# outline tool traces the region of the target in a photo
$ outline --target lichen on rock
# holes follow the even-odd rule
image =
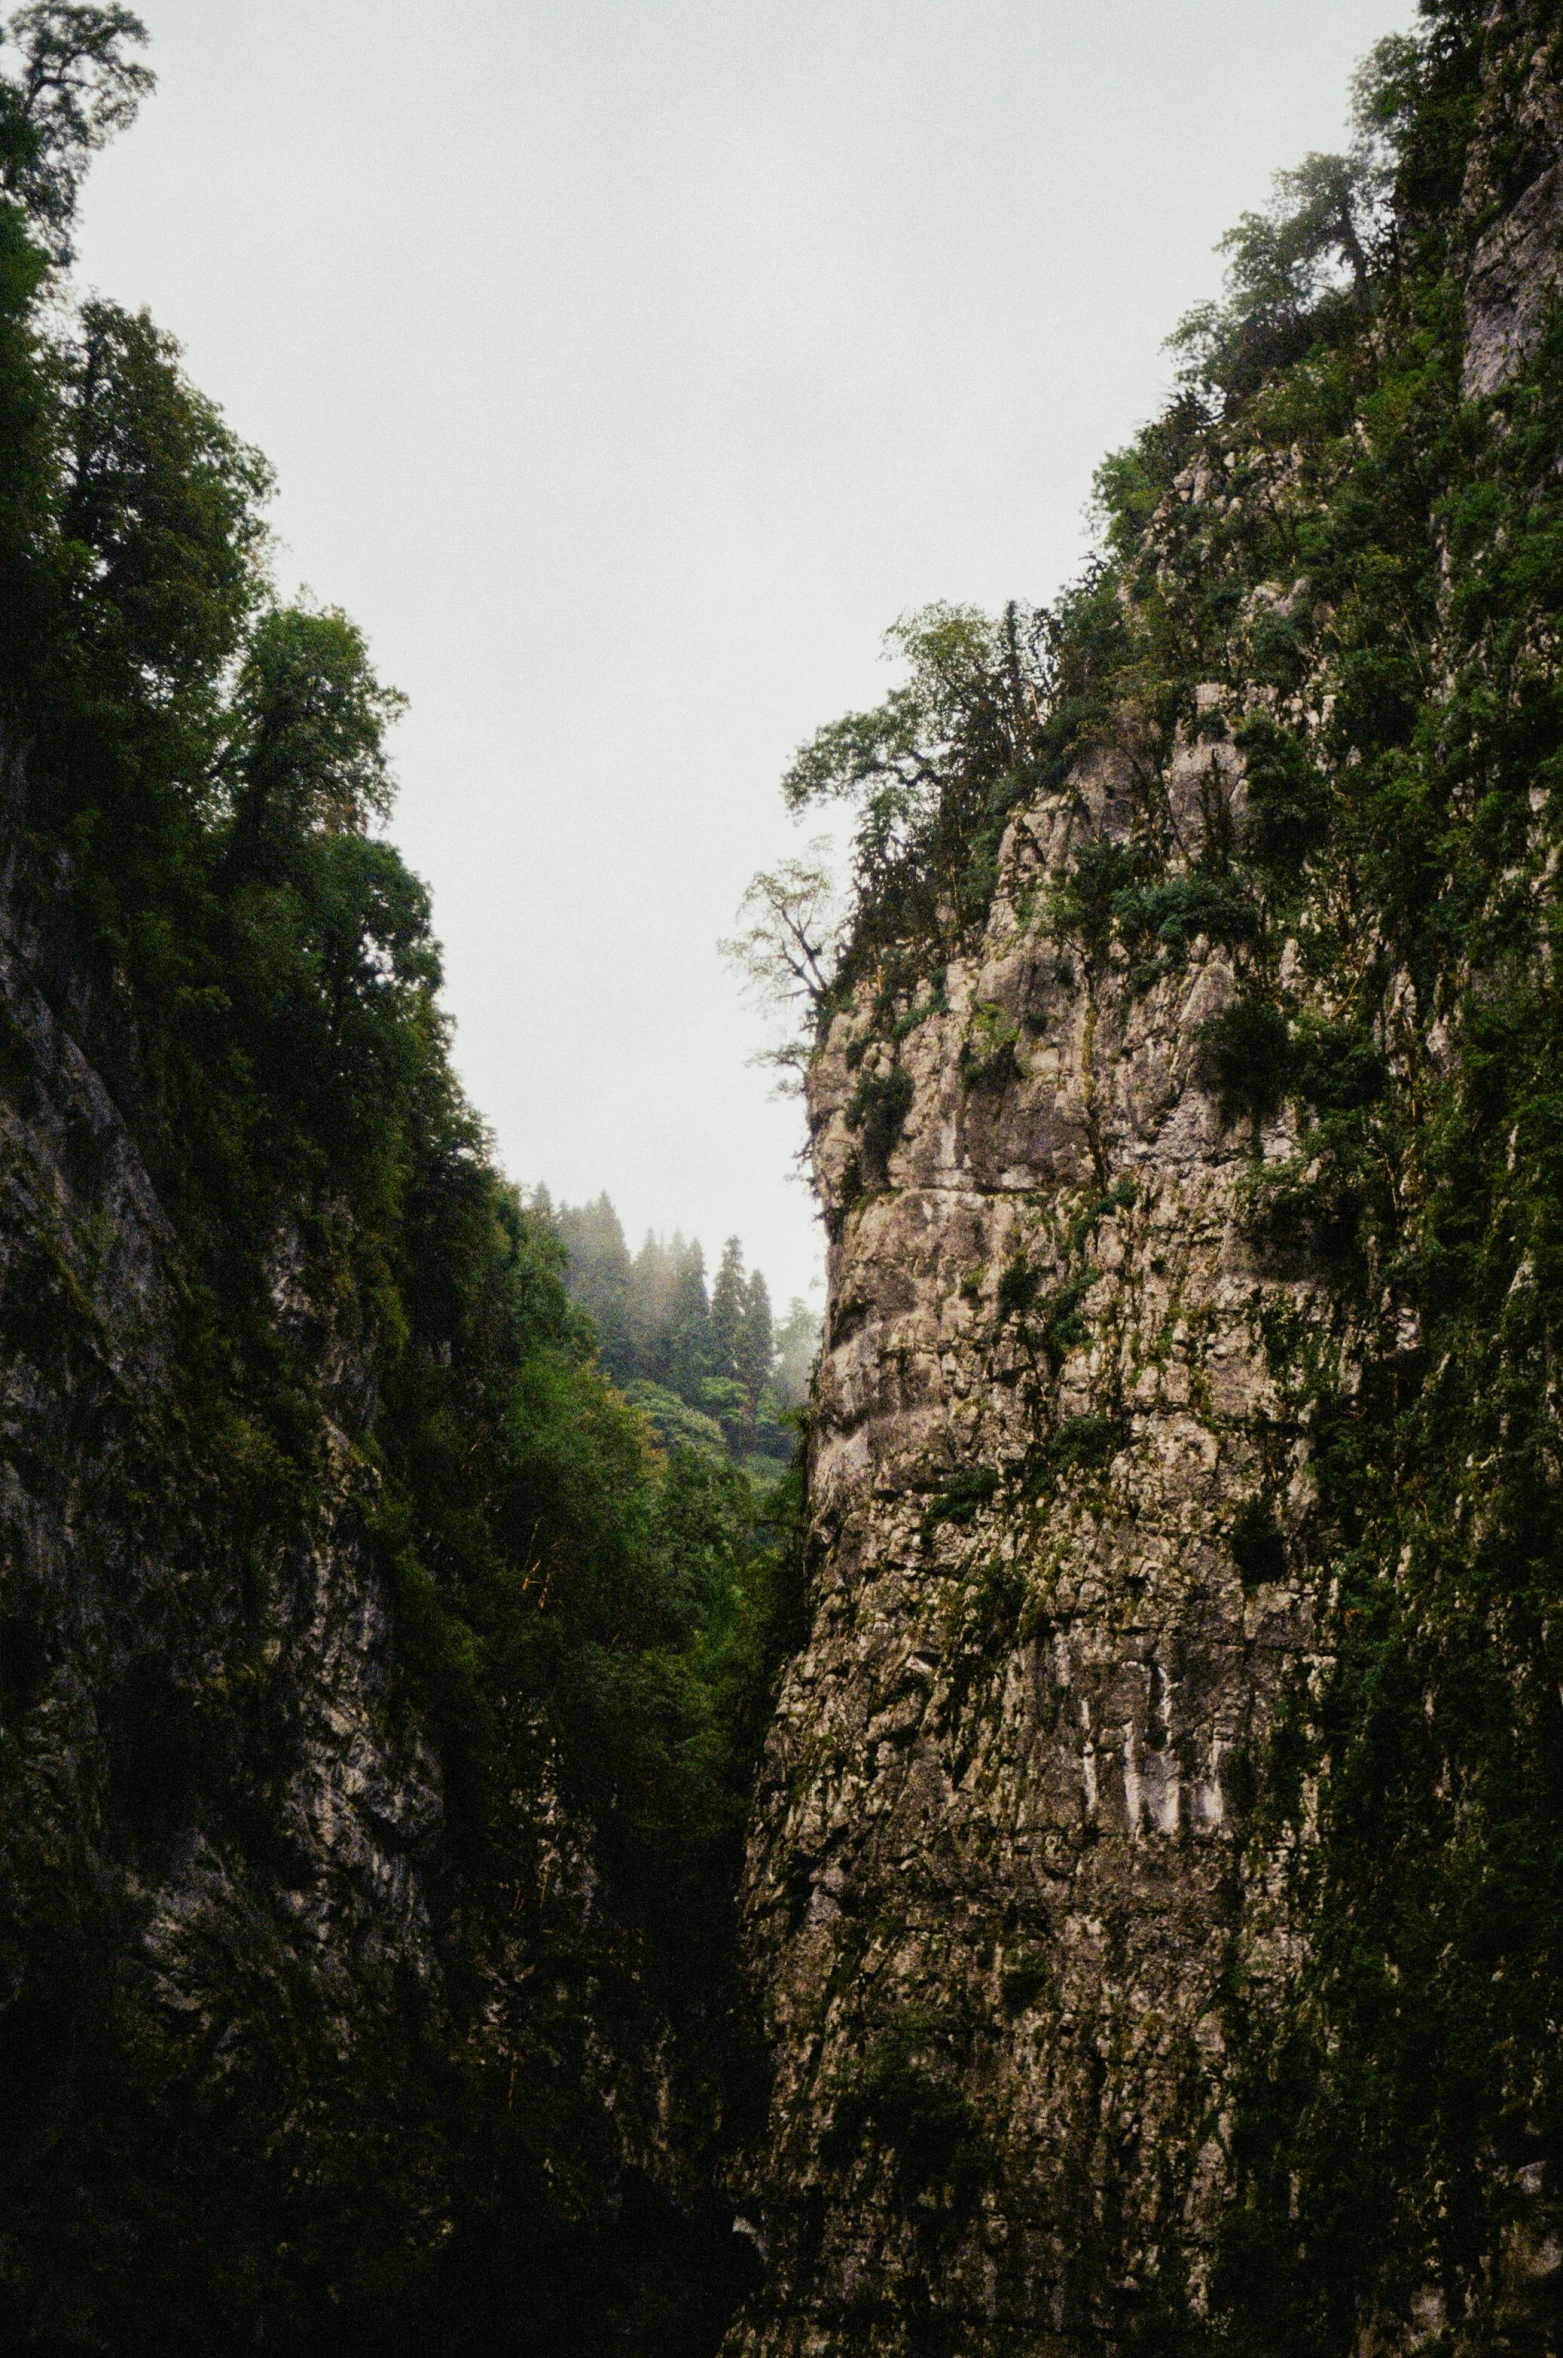
[[[1557,666],[1558,108],[1555,10],[1441,5],[1378,56],[1366,103],[1390,144],[1385,207],[1352,298],[1222,315],[1172,409],[1103,473],[1107,557],[1053,619],[997,627],[942,752],[945,815],[1002,806],[1003,839],[968,901],[861,870],[856,927],[828,992],[808,1084],[813,1161],[831,1238],[830,1305],[810,1444],[813,1628],[784,1683],[751,1842],[746,1923],[778,2071],[768,2139],[755,2157],[770,2275],[729,2347],[744,2358],[951,2354],[1551,2349],[1563,2120],[1550,2040],[1559,1859],[1551,1630],[1562,1593],[1551,1350],[1562,1300],[1535,1255],[1554,1223]],[[896,1135],[873,1165],[852,1118],[858,1075],[900,1076]],[[901,856],[954,866],[935,818]],[[1037,648],[1026,710],[1006,650]],[[1022,713],[992,755],[992,712]]]

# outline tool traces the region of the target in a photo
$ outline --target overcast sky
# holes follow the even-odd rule
[[[1154,410],[1167,381],[1161,338],[1220,279],[1212,243],[1303,152],[1343,145],[1350,68],[1375,37],[1412,19],[1402,0],[699,0],[140,0],[162,86],[134,130],[94,167],[80,240],[82,282],[153,314],[185,342],[193,375],[279,469],[280,580],[347,608],[368,630],[382,674],[409,692],[396,837],[434,890],[460,1069],[513,1176],[576,1201],[607,1187],[632,1233],[682,1226],[715,1254],[736,1229],[783,1299],[816,1274],[819,1236],[793,1168],[799,1117],[745,1061],[765,1038],[716,953],[751,871],[793,844],[775,784],[795,746],[823,721],[886,692],[881,635],[899,613],[941,597],[986,606],[1051,595],[1078,565],[1092,469]]]

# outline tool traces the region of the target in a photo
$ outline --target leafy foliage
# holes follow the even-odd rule
[[[910,677],[873,711],[848,715],[820,731],[799,753],[783,781],[783,798],[794,813],[840,802],[855,812],[851,856],[852,925],[844,941],[838,922],[816,936],[807,961],[807,990],[817,1019],[827,1017],[871,950],[882,951],[899,942],[946,938],[985,907],[1004,818],[1026,790],[1031,765],[1037,757],[1049,672],[1050,617],[1010,607],[996,625],[970,609],[936,605],[904,619],[888,634],[889,649],[906,663]],[[780,938],[770,956],[798,973],[801,965]],[[811,895],[825,892],[825,871],[817,859],[809,874]],[[763,876],[750,891],[775,900]],[[755,943],[763,965],[767,944]]]
[[[69,232],[82,179],[92,154],[132,120],[155,80],[148,67],[127,53],[148,38],[142,21],[122,4],[96,5],[87,0],[29,0],[0,32],[20,53],[19,72],[0,76],[0,191],[24,207],[54,260],[70,260]]]
[[[30,1436],[17,1479],[47,1498],[68,1495],[77,1457],[115,1467],[124,1559],[81,1559],[92,1614],[8,1565],[0,1623],[0,2072],[6,2133],[0,2165],[0,2340],[39,2351],[235,2348],[684,2353],[716,2347],[742,2279],[716,2174],[761,2085],[734,1965],[734,1898],[749,1770],[802,1583],[795,1488],[774,1494],[762,1525],[745,1475],[651,1429],[602,1376],[552,1221],[502,1180],[450,1068],[427,892],[377,829],[392,801],[385,733],[400,707],[346,616],[277,604],[265,571],[267,470],[185,378],[177,348],[146,319],[95,301],[58,327],[43,303],[86,156],[148,86],[125,10],[37,5],[11,18],[21,77],[0,85],[0,694],[10,925],[59,1024],[90,1056],[156,1184],[168,1301],[164,1391],[142,1392],[110,1365],[89,1297],[43,1206],[12,1232],[0,1347],[69,1418]],[[425,1971],[370,1917],[321,1941],[307,1921],[312,1853],[296,1834],[310,1586],[321,1564],[363,1610],[373,1751],[417,1765],[443,1812],[403,1863],[429,1912]],[[89,1701],[67,1794],[40,1778],[61,1679]],[[669,1368],[684,1382],[710,1328],[699,1268],[681,1273]],[[770,1368],[769,1302],[746,1280],[737,1363]],[[33,1036],[7,1023],[4,1083],[20,1106],[41,1086]],[[174,1884],[212,1897],[162,1929],[179,1967],[154,1967],[150,1928]]]

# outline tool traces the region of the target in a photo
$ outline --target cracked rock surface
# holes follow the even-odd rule
[[[1298,1512],[1307,1502],[1308,1456],[1267,1375],[1259,1328],[1272,1309],[1310,1314],[1316,1280],[1258,1260],[1240,1215],[1256,1141],[1223,1122],[1202,1064],[1201,1025],[1234,989],[1223,957],[1205,946],[1150,994],[1059,955],[1028,917],[1084,827],[1113,828],[1112,787],[1097,774],[1013,824],[987,940],[943,975],[943,1002],[901,1045],[916,1094],[875,1184],[849,1117],[867,1015],[838,1017],[810,1083],[816,1165],[834,1238],[812,1470],[819,1605],[810,1642],[784,1686],[751,1862],[750,1926],[780,2065],[771,2171],[775,2316],[734,2344],[748,2354],[890,2348],[921,2310],[986,2352],[1063,2348],[1112,2325],[1172,2234],[1196,2254],[1207,2248],[1224,2193],[1222,1973],[1249,1909],[1248,1804],[1278,1692],[1316,1646],[1312,1599],[1276,1559],[1241,1572],[1230,1545],[1236,1504],[1262,1487]],[[973,1074],[972,1039],[985,1026],[1011,1042],[1001,1071]],[[1207,768],[1229,795],[1242,787],[1227,747]],[[1178,749],[1172,792],[1199,755]]]

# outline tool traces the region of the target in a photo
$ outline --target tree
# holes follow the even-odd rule
[[[675,1241],[674,1280],[667,1327],[665,1386],[693,1407],[700,1408],[706,1403],[702,1385],[714,1371],[711,1326],[702,1249],[696,1240],[685,1245],[680,1238]]]
[[[746,1397],[748,1438],[751,1448],[761,1414],[762,1399],[770,1378],[773,1355],[772,1315],[767,1284],[758,1268],[751,1274],[744,1292],[741,1328],[737,1348],[737,1366]]]
[[[363,633],[341,611],[289,608],[268,613],[252,637],[235,699],[241,726],[239,829],[241,843],[253,843],[280,825],[290,833],[358,831],[389,812],[394,793],[384,746],[385,730],[405,707],[405,697],[374,678]]]
[[[63,265],[73,257],[69,237],[82,181],[92,154],[132,121],[143,98],[156,86],[152,70],[126,53],[148,39],[144,23],[124,6],[72,4],[72,0],[34,0],[13,14],[8,31],[0,25],[0,40],[20,52],[20,70],[0,77],[0,189],[26,210],[53,260]]]
[[[910,904],[931,892],[957,899],[969,826],[996,780],[1022,758],[1043,712],[1046,686],[1045,619],[1011,604],[997,623],[972,608],[937,604],[901,619],[887,635],[887,647],[908,664],[910,677],[871,712],[849,714],[824,728],[801,750],[781,782],[784,801],[794,814],[824,802],[845,801],[858,811],[852,850],[853,885],[860,912],[879,908],[892,923],[913,913]]]
[[[773,1385],[784,1407],[799,1409],[807,1400],[820,1341],[821,1321],[800,1297],[794,1297],[775,1335]]]
[[[908,665],[909,677],[873,710],[846,714],[802,747],[783,779],[783,797],[793,814],[839,802],[854,812],[847,907],[831,881],[827,838],[811,844],[807,855],[756,875],[739,912],[750,923],[724,950],[762,996],[783,1007],[806,1009],[810,1030],[764,1059],[793,1071],[803,1067],[838,989],[900,942],[940,942],[986,910],[1004,817],[1025,789],[1052,703],[1052,617],[1011,604],[996,622],[967,607],[935,605],[903,618],[887,635],[887,648]]]
[[[680,1428],[687,1443],[718,1425],[732,1454],[786,1454],[787,1442],[776,1422],[780,1409],[803,1402],[817,1345],[818,1320],[796,1301],[784,1330],[791,1359],[779,1391],[771,1301],[762,1272],[745,1272],[741,1239],[728,1237],[708,1300],[701,1247],[676,1232],[669,1244],[650,1232],[631,1263],[616,1212],[605,1194],[588,1207],[551,1209],[544,1189],[532,1197],[533,1211],[553,1221],[566,1253],[566,1279],[572,1298],[590,1313],[597,1330],[599,1360],[638,1406],[646,1407],[666,1446],[676,1446],[665,1409],[669,1397],[682,1402],[695,1421]]]
[[[812,1048],[821,1013],[833,983],[844,934],[840,896],[829,868],[829,838],[819,838],[809,845],[806,857],[783,860],[776,868],[755,874],[737,912],[744,930],[719,945],[756,999],[793,1022],[801,1012],[806,1018],[805,1029],[755,1059],[778,1070],[783,1091],[797,1091]]]
[[[671,1249],[649,1229],[631,1267],[627,1309],[628,1354],[633,1377],[663,1382],[666,1376],[668,1356],[668,1331],[676,1282],[676,1253],[682,1249],[682,1239],[676,1236]]]
[[[78,614],[99,665],[114,671],[102,684],[117,696],[144,698],[166,711],[177,696],[209,687],[230,660],[265,588],[266,530],[259,510],[272,488],[271,471],[259,454],[238,440],[213,404],[184,377],[179,346],[147,317],[95,299],[82,307],[78,332],[64,351],[62,432],[67,458],[59,527],[77,578]]]
[[[1364,160],[1336,154],[1311,153],[1299,165],[1276,174],[1274,202],[1265,212],[1245,212],[1217,249],[1229,255],[1228,284],[1251,316],[1265,311],[1300,312],[1340,283],[1343,271],[1358,311],[1370,308],[1372,271],[1366,247],[1372,202],[1371,174]]]
[[[362,634],[341,615],[275,608],[260,618],[239,670],[230,712],[226,767],[232,800],[219,876],[226,989],[250,1039],[246,1068],[289,1114],[283,1122],[272,1112],[252,1146],[257,1159],[271,1163],[292,1149],[312,1160],[325,1136],[337,1183],[371,1193],[398,1185],[399,1127],[440,1023],[432,1002],[440,977],[427,889],[386,840],[367,833],[367,821],[389,809],[392,788],[382,734],[403,700],[376,679]]]
[[[742,1245],[736,1234],[727,1240],[712,1292],[710,1320],[714,1367],[719,1376],[726,1378],[739,1376],[740,1342],[744,1321],[746,1297]]]
[[[629,1302],[632,1265],[619,1216],[605,1191],[592,1203],[579,1207],[561,1206],[554,1220],[567,1250],[567,1283],[572,1296],[590,1316],[596,1331],[599,1360],[618,1383],[625,1386],[637,1376],[630,1335]]]
[[[1358,77],[1353,105],[1358,136],[1349,154],[1310,153],[1300,164],[1275,175],[1269,207],[1244,213],[1216,248],[1227,257],[1226,299],[1189,311],[1168,343],[1183,355],[1185,383],[1234,398],[1251,390],[1268,370],[1297,359],[1316,341],[1340,336],[1372,314],[1391,241],[1385,214],[1390,183],[1386,136],[1396,121],[1397,91],[1406,74],[1405,43],[1394,38],[1379,45]]]

